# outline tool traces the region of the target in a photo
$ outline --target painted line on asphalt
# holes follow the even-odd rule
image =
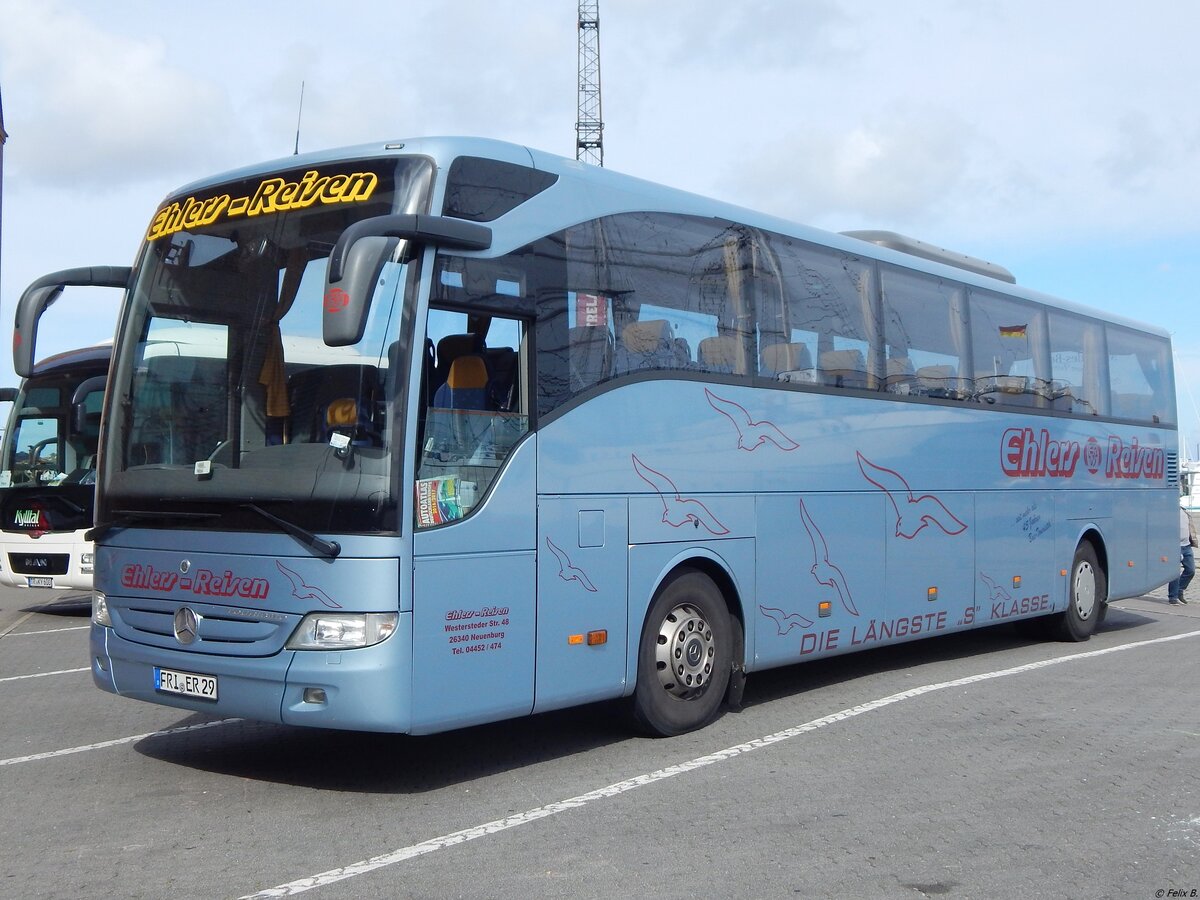
[[[227,719],[196,724],[119,738],[92,744],[0,760],[0,767],[22,763],[59,757],[122,745],[145,739],[175,735],[243,721],[237,718]]]
[[[72,626],[63,628],[24,632],[6,632],[4,637],[11,638],[35,635],[53,634],[71,631],[82,630],[88,630],[91,626]]]
[[[1052,658],[1009,668],[921,686],[856,706],[698,758],[623,781],[564,800],[431,839],[348,865],[244,896],[239,900],[262,900],[293,895],[367,873],[411,859],[524,825],[705,767],[728,760],[831,725],[934,692],[1033,671],[1064,663],[1200,636],[1200,630]]]
[[[88,667],[70,669],[47,672],[4,677],[0,677],[0,683],[52,676],[57,675],[72,674],[90,671]]]

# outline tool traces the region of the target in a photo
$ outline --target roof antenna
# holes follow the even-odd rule
[[[297,118],[297,123],[294,150],[294,155],[298,155],[299,140],[300,132],[300,125],[303,106],[304,92],[305,82],[302,80],[299,106]]]

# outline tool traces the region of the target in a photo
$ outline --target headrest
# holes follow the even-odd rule
[[[674,339],[668,320],[662,319],[636,322],[626,325],[622,332],[622,340],[625,346],[630,352],[639,353],[648,353],[660,350],[665,343],[669,343]]]
[[[471,333],[445,335],[439,340],[437,346],[437,357],[440,363],[444,364],[460,356],[476,352],[479,346],[475,335]]]
[[[821,370],[840,370],[863,371],[865,367],[863,353],[858,350],[835,350],[821,353]]]
[[[738,346],[738,342],[735,338],[728,336],[707,337],[699,342],[697,350],[699,359],[704,365],[731,367],[735,366]]]
[[[485,389],[488,382],[488,374],[483,358],[475,355],[467,355],[455,359],[450,368],[447,379],[448,387],[455,390],[470,389]]]
[[[353,397],[343,397],[331,401],[326,408],[326,426],[331,427],[351,427],[356,425],[358,421],[358,403]]]
[[[916,377],[920,378],[935,379],[941,379],[952,378],[956,376],[956,371],[955,367],[948,365],[932,365],[922,367],[916,371]]]
[[[763,348],[761,352],[761,359],[764,370],[775,373],[793,371],[812,368],[811,360],[807,346],[802,343],[777,343]]]

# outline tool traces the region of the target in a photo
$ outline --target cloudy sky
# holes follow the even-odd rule
[[[1136,4],[1064,0],[600,0],[605,166],[832,230],[891,229],[1002,264],[1022,283],[1090,306],[1159,324],[1174,332],[1183,443],[1192,458],[1200,457],[1200,171],[1200,5],[1192,0],[1141,0]],[[157,0],[0,0],[0,81],[5,127],[0,325],[7,332],[22,287],[43,272],[80,265],[130,263],[155,205],[172,189],[203,176],[293,151],[301,83],[305,84],[300,150],[420,135],[477,133],[573,156],[577,107],[577,0],[441,0],[435,3],[363,0],[165,4]],[[114,301],[96,292],[67,297],[49,313],[39,349],[47,353],[111,337]],[[0,381],[11,383],[11,359],[0,353]]]

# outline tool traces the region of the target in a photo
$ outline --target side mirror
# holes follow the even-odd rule
[[[358,342],[364,333],[372,296],[383,266],[394,254],[399,238],[422,244],[434,244],[468,250],[487,250],[491,244],[491,228],[459,219],[411,214],[397,214],[361,220],[348,227],[337,240],[329,259],[323,303],[322,333],[327,346],[348,346]]]
[[[130,267],[99,266],[64,270],[46,275],[37,279],[26,288],[18,302],[13,334],[13,359],[14,371],[18,376],[27,377],[33,373],[38,323],[45,310],[56,301],[66,286],[85,286],[127,288],[132,272]]]
[[[358,343],[363,337],[374,291],[386,262],[391,259],[399,242],[397,238],[367,236],[358,239],[346,252],[343,259],[342,277],[335,285],[327,278],[323,300],[322,329],[324,343],[330,347],[348,346]]]
[[[86,400],[89,395],[97,391],[104,392],[107,376],[99,375],[86,379],[78,385],[71,399],[72,426],[75,433],[83,433],[86,429],[87,411]]]
[[[9,387],[10,388],[0,388],[0,402],[13,402],[16,400],[18,393],[18,389]]]

